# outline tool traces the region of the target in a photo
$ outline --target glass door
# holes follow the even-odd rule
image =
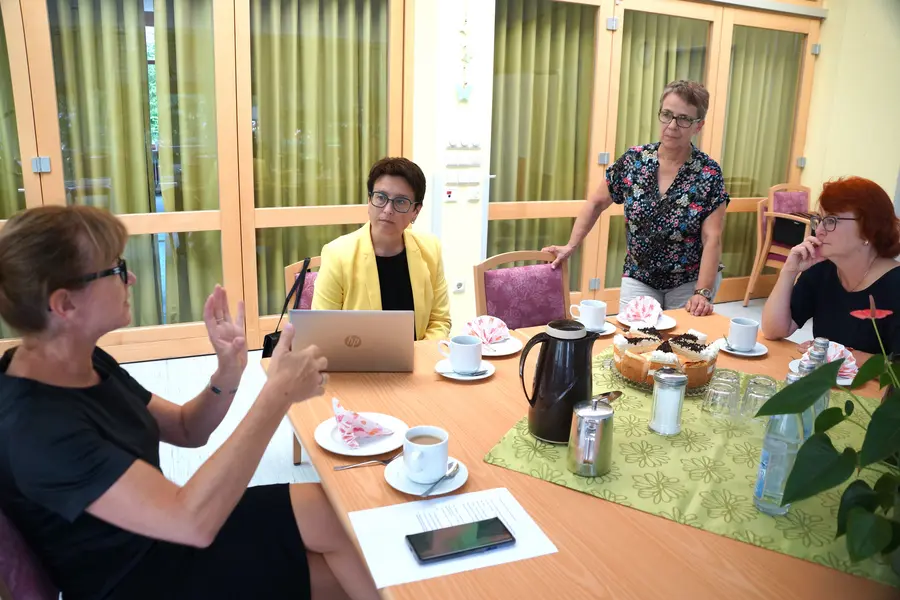
[[[260,347],[264,335],[274,329],[285,297],[284,266],[321,254],[322,245],[357,228],[367,220],[366,181],[370,167],[385,155],[402,155],[405,149],[403,133],[404,0],[237,0],[237,63],[244,279],[248,318],[248,340]]]
[[[606,87],[610,37],[602,24],[611,13],[611,1],[605,11],[599,1],[575,3],[550,0],[496,0],[496,11],[490,172],[495,175],[490,184],[488,215],[487,257],[518,250],[540,250],[543,246],[565,244],[587,195],[599,182],[602,172],[591,157],[596,157],[596,147],[603,135],[606,101]],[[576,303],[583,297],[593,297],[590,281],[596,273],[597,235],[596,227],[569,259],[571,299]]]
[[[721,64],[717,95],[726,99],[724,109],[718,113],[712,128],[712,148],[718,153],[727,188],[732,198],[723,238],[724,280],[718,300],[737,300],[745,293],[755,254],[757,202],[767,196],[770,187],[782,183],[800,184],[801,170],[797,163],[803,152],[813,73],[814,59],[810,52],[810,45],[818,41],[819,21],[730,9],[725,9],[722,48],[729,50]],[[756,287],[757,294],[767,295],[774,284],[774,275],[764,275]]]
[[[52,204],[81,204],[106,208],[121,218],[131,235],[124,255],[138,279],[132,298],[133,326],[107,335],[100,342],[122,361],[210,352],[202,315],[204,301],[217,282],[226,285],[233,305],[243,296],[240,259],[236,138],[234,128],[234,12],[231,0],[33,0],[23,5],[30,72],[53,75],[32,80],[39,150],[50,159],[50,172],[42,175],[43,201]]]
[[[680,79],[700,81],[713,92],[718,71],[718,49],[722,8],[671,0],[635,0],[617,6],[618,29],[613,46],[609,119],[605,143],[611,165],[630,147],[659,141],[660,124],[657,117],[661,92],[669,82]],[[614,204],[601,216],[599,270],[602,291],[599,295],[616,313],[626,249],[624,211],[621,205]],[[709,154],[710,138],[705,128],[693,143]],[[716,110],[717,100],[712,94],[706,118],[708,122]]]

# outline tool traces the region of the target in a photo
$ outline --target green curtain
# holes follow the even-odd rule
[[[732,197],[766,197],[769,187],[787,181],[802,57],[805,38],[802,34],[742,26],[734,28],[722,163],[727,189]],[[755,252],[756,226],[755,213],[729,215],[723,237],[723,261],[726,266],[725,277],[750,275]]]
[[[251,40],[255,206],[260,207],[285,207],[366,204],[366,179],[372,164],[387,153],[388,0],[251,0]],[[359,227],[354,225],[267,229],[257,231],[257,264],[261,314],[279,313],[284,297],[284,267],[305,257],[318,256],[324,243]]]
[[[614,161],[630,147],[659,140],[659,95],[670,81],[681,79],[705,82],[709,22],[705,21],[636,11],[626,10],[624,19],[620,83]],[[615,216],[610,219],[610,227],[605,279],[605,288],[620,287],[626,250],[625,217]]]
[[[165,212],[219,209],[214,71],[215,69],[212,21],[212,2],[208,0],[154,0],[155,58],[159,124],[158,162],[162,181],[160,187]],[[222,282],[222,259],[221,234],[206,233],[168,235],[166,239],[165,273],[166,289],[166,321],[172,323],[201,320],[205,300],[216,284]],[[171,175],[173,180],[170,184],[167,175]]]
[[[490,201],[495,202],[561,200],[579,199],[586,195],[594,60],[594,29],[596,7],[546,0],[497,0],[496,6],[491,161],[491,172],[497,175],[491,184]],[[490,221],[488,228],[488,256],[518,250],[539,250],[543,245],[566,243],[571,231],[572,218]],[[570,285],[573,290],[579,289],[581,269],[580,252],[570,260]]]
[[[154,164],[150,125],[151,101],[148,71],[147,22],[142,0],[48,0],[60,123],[67,202],[104,207],[118,214],[217,208],[217,181],[211,0],[154,0],[154,28],[156,49],[160,145],[158,169]],[[140,282],[133,290],[133,326],[143,326],[201,320],[203,302],[213,283],[221,279],[221,249],[206,241],[219,236],[193,234],[190,245],[185,234],[168,234],[162,251],[157,235],[134,235],[129,241],[124,256]],[[160,252],[166,253],[161,265]]]

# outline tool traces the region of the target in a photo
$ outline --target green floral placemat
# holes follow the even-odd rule
[[[567,446],[544,443],[529,434],[526,417],[519,421],[484,458],[487,463],[522,473],[610,501],[731,538],[899,587],[900,579],[880,556],[855,564],[850,561],[843,538],[835,539],[836,521],[843,486],[793,505],[784,517],[772,517],[758,511],[753,503],[753,489],[756,479],[765,425],[757,421],[745,422],[714,418],[700,411],[701,398],[687,398],[682,411],[682,433],[667,438],[648,430],[651,394],[628,387],[614,405],[614,456],[610,472],[598,478],[583,478],[568,472],[566,465]],[[596,393],[618,388],[608,360],[611,350],[594,358],[594,389]],[[860,448],[864,431],[851,423],[843,423],[828,432],[839,451],[848,445]],[[872,486],[881,473],[866,469],[861,476]],[[832,405],[842,405],[849,395],[833,390]],[[853,417],[864,425],[869,418],[859,410]],[[865,398],[868,409],[873,410],[879,401]]]

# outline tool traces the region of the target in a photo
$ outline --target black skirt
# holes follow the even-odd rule
[[[264,598],[268,600],[311,598],[310,577],[305,548],[296,524],[287,484],[249,487],[209,548],[196,548],[158,541],[108,597],[112,600],[164,599],[169,600],[215,600]]]

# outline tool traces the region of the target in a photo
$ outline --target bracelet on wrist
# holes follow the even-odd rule
[[[224,391],[216,386],[210,381],[208,388],[213,394],[218,395],[222,395]],[[237,393],[238,389],[236,386],[233,390],[228,391],[228,394],[233,396]]]

